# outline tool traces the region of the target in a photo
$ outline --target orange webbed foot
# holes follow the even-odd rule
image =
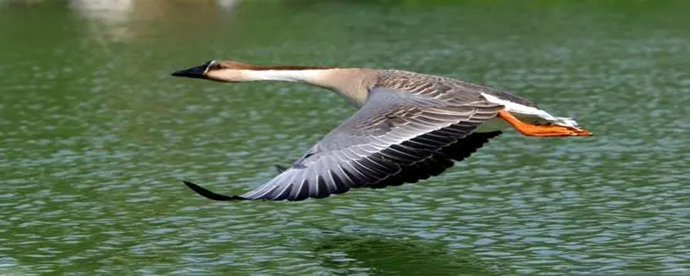
[[[505,110],[500,110],[498,116],[504,119],[524,135],[535,137],[562,137],[585,136],[593,136],[591,132],[581,128],[555,125],[537,125],[525,123],[516,118],[509,112]]]

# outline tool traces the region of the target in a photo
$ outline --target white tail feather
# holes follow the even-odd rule
[[[532,117],[537,117],[552,123],[556,125],[571,127],[578,127],[578,123],[574,119],[565,117],[556,117],[543,110],[533,107],[520,104],[506,100],[504,100],[490,94],[482,93],[482,96],[486,98],[487,101],[505,106],[505,109],[510,112],[515,114],[515,116],[519,118]]]

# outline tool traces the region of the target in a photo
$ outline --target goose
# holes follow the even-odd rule
[[[289,167],[277,167],[279,174],[267,182],[250,191],[240,195],[225,195],[214,193],[192,182],[182,181],[192,190],[206,198],[219,201],[242,200],[281,200],[296,201],[344,193],[355,188],[381,188],[417,182],[440,174],[466,158],[508,128],[513,128],[523,135],[534,137],[590,137],[592,133],[580,127],[574,119],[554,116],[536,106],[533,102],[505,91],[456,79],[401,70],[385,69],[298,66],[261,66],[230,60],[205,62],[201,65],[174,72],[171,76],[193,78],[222,82],[280,81],[305,83],[331,90],[342,96],[359,109],[309,149]]]

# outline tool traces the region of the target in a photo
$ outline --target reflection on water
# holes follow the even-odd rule
[[[229,11],[238,4],[240,0],[197,0],[192,2],[188,1],[171,0],[71,0],[69,6],[85,18],[90,26],[92,37],[99,39],[108,39],[118,41],[136,39],[135,31],[144,32],[147,24],[154,20],[164,20],[168,17],[178,17],[181,5],[191,8],[184,16],[189,16],[188,20],[208,21],[222,11]]]
[[[128,21],[128,17],[132,11],[134,6],[134,0],[70,0],[70,6],[88,19],[101,22],[105,24],[114,24]]]
[[[687,274],[690,267],[688,188],[688,124],[686,106],[690,106],[690,21],[688,1],[570,1],[528,2],[462,1],[437,5],[419,1],[344,2],[336,1],[194,1],[133,0],[112,9],[102,7],[115,2],[5,1],[0,11],[0,43],[0,61],[0,217],[0,274],[40,273],[53,274],[313,275],[318,274],[398,275],[408,273],[503,275],[508,274],[557,275],[577,273],[624,274],[639,272]],[[228,58],[260,63],[389,67],[456,77],[517,91],[558,115],[572,116],[597,135],[589,139],[530,139],[509,131],[442,176],[422,183],[381,190],[360,190],[322,200],[288,203],[263,202],[221,203],[201,199],[179,182],[190,179],[218,192],[235,193],[248,190],[276,174],[272,164],[287,164],[354,111],[341,97],[316,88],[284,83],[220,84],[169,78],[170,71],[213,58]]]
[[[321,260],[323,266],[328,268],[331,272],[344,275],[350,275],[358,273],[367,273],[371,275],[505,275],[510,274],[499,265],[495,265],[481,260],[472,255],[464,256],[449,252],[443,243],[417,241],[400,238],[391,238],[383,236],[359,236],[353,233],[339,236],[327,236],[322,240],[315,243],[316,247],[312,249],[317,259]]]
[[[175,21],[185,24],[211,25],[219,15],[230,12],[240,4],[241,0],[196,0],[192,1],[184,0],[69,0],[64,6],[75,12],[87,24],[90,37],[101,42],[111,40],[115,42],[129,41],[137,39],[150,34],[153,30],[149,29],[149,25],[153,22],[160,21],[166,22]],[[0,0],[0,5],[6,5],[13,4],[14,7],[31,8],[49,1],[39,0]],[[178,20],[168,20],[174,17]]]
[[[88,24],[92,24],[91,28],[92,36],[104,37],[109,39],[118,40],[125,40],[132,37],[131,30],[126,24],[129,20],[134,6],[134,0],[117,0],[113,1],[103,0],[71,0],[71,7],[88,20]]]
[[[116,1],[98,0],[71,0],[71,6],[91,24],[92,37],[114,40],[130,40],[146,34],[148,24],[152,21],[167,21],[166,17],[175,17],[186,16],[188,21],[205,22],[212,23],[212,18],[217,17],[221,11],[228,11],[238,4],[240,0],[198,0],[193,2],[185,1],[157,0],[120,0]],[[180,7],[188,6],[192,8],[181,15]]]

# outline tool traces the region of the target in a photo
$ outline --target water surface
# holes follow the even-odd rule
[[[127,1],[74,1],[0,1],[0,218],[0,274],[98,274],[367,275],[482,275],[668,272],[687,273],[690,268],[689,116],[690,96],[690,2],[680,1],[421,1],[340,2],[330,1]],[[267,64],[325,65],[405,69],[459,78],[517,92],[560,116],[574,116],[597,136],[586,139],[537,139],[509,131],[442,176],[421,183],[381,190],[359,190],[326,199],[300,202],[212,202],[195,195],[179,182],[186,178],[223,193],[242,193],[275,175],[273,164],[287,164],[354,111],[334,93],[297,84],[272,83],[224,84],[171,78],[169,72],[216,58]]]

